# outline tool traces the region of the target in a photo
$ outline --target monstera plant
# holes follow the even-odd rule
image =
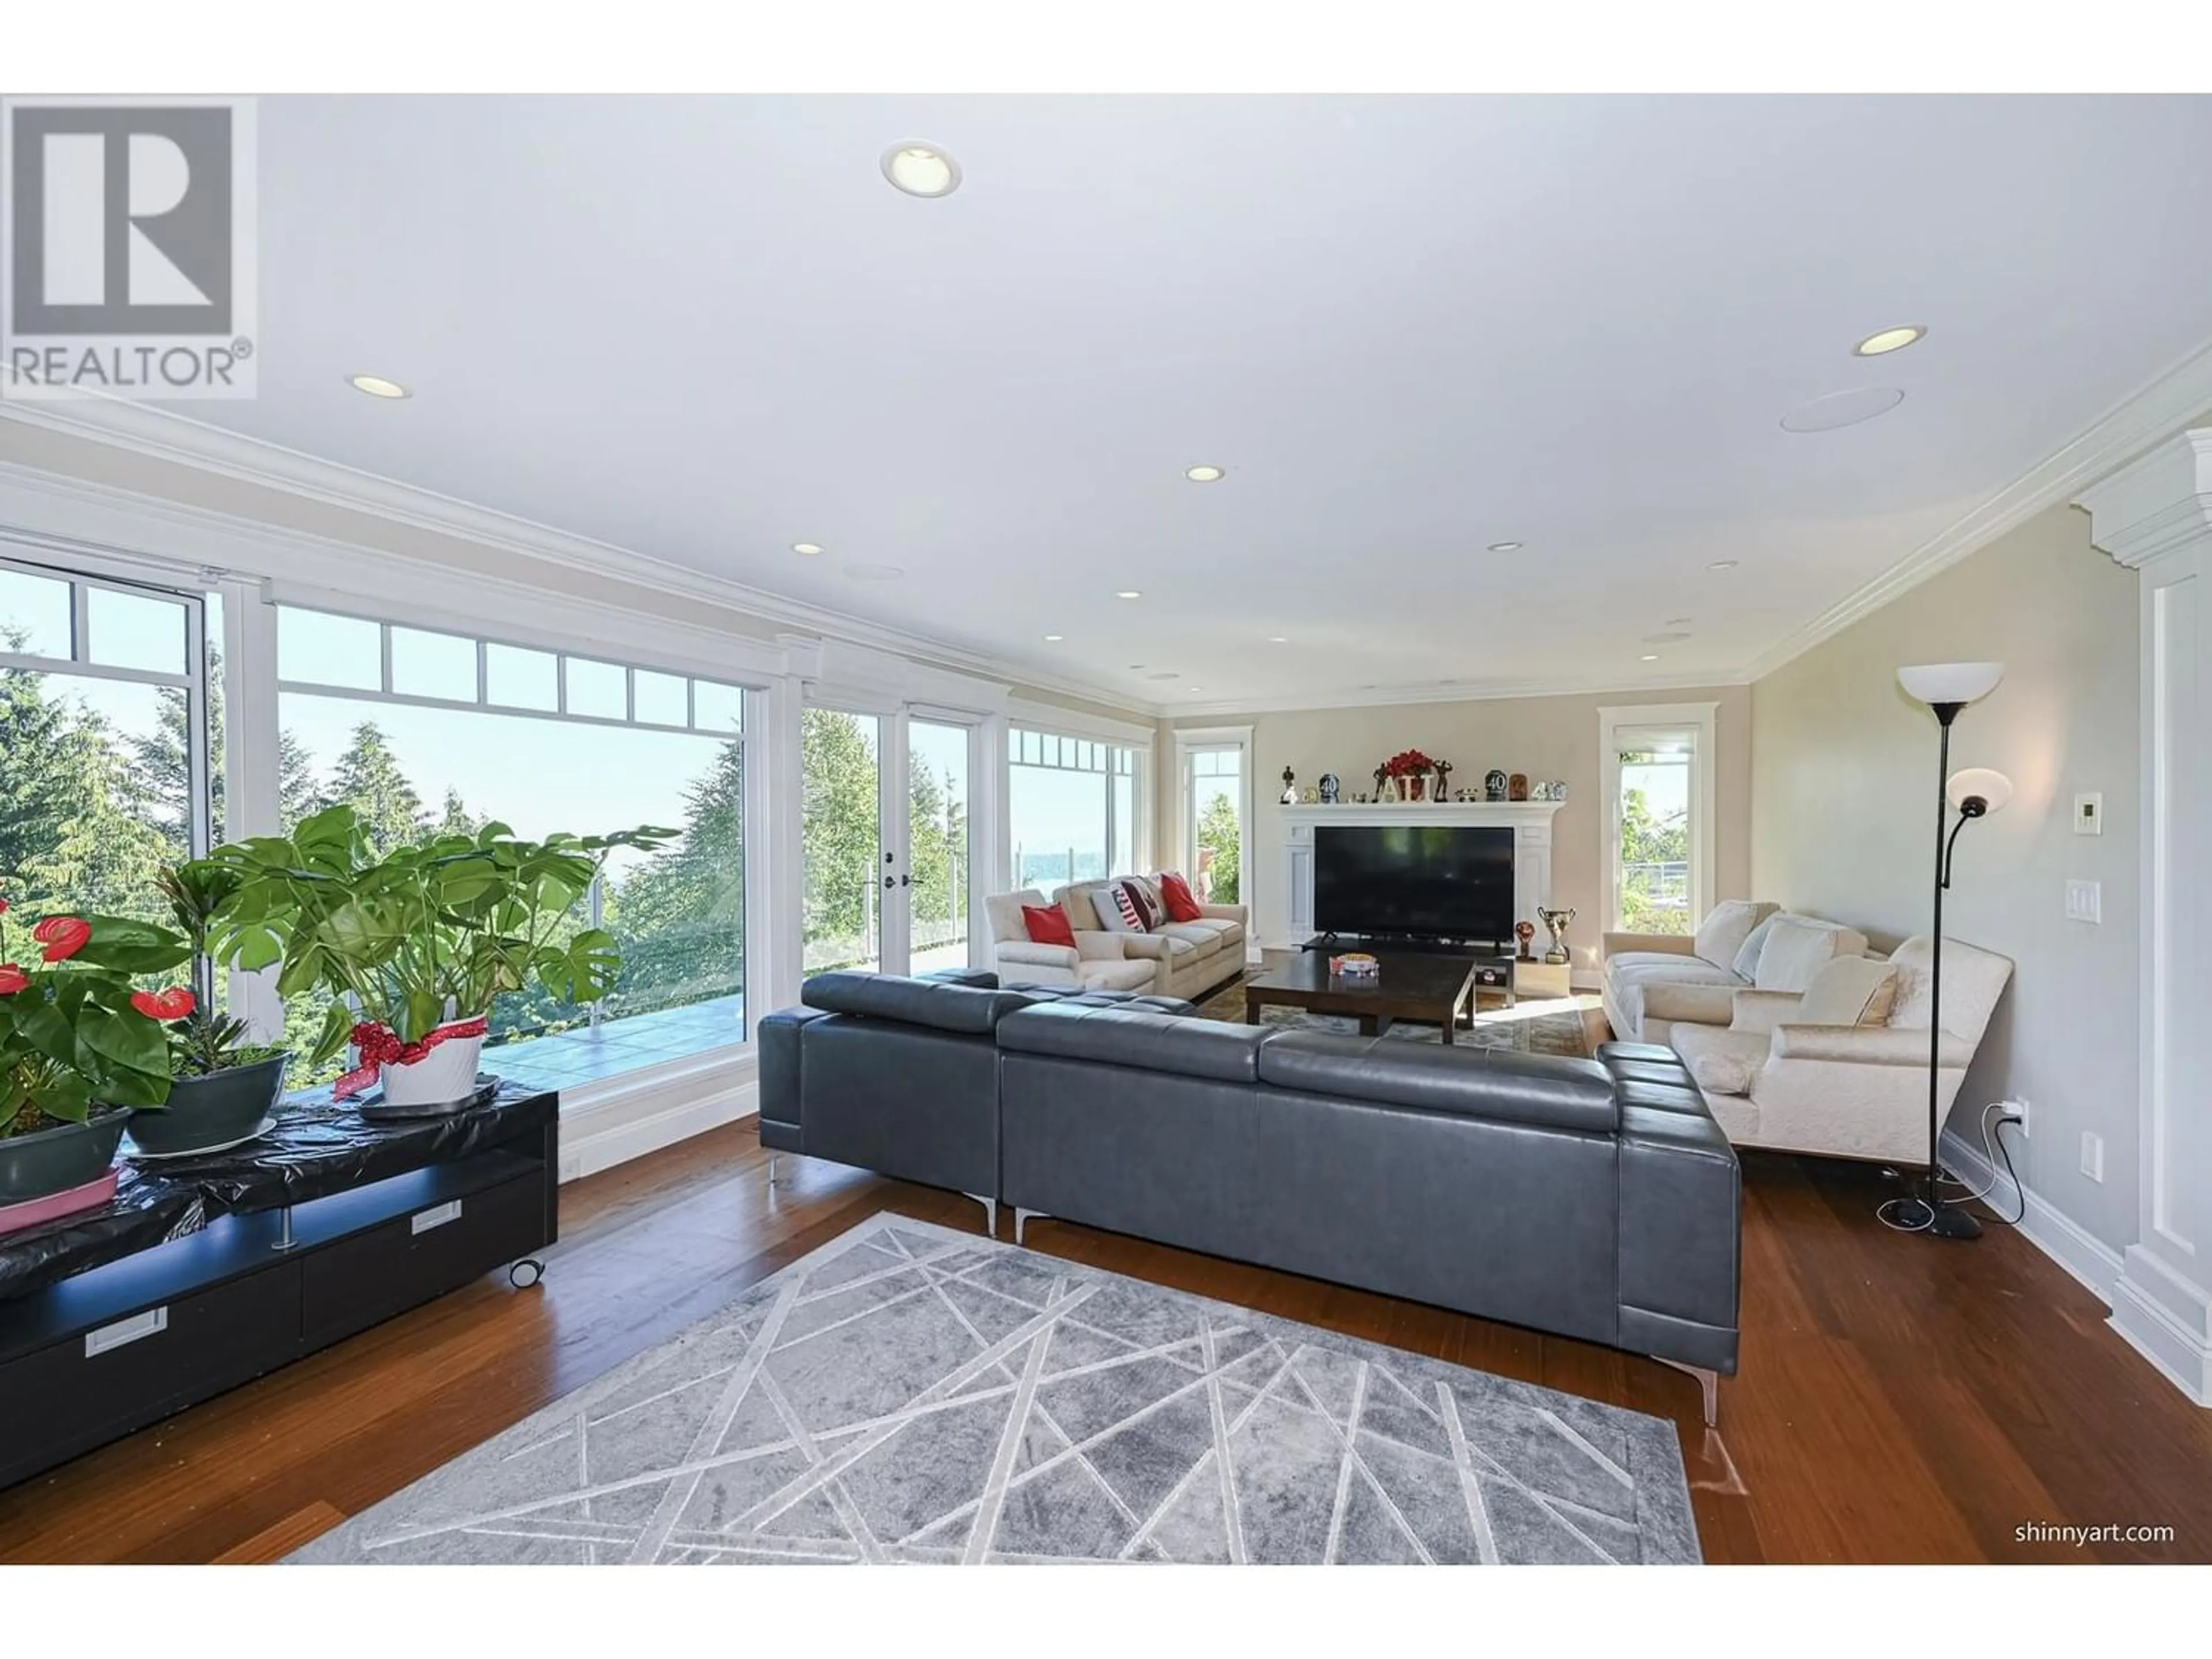
[[[320,1062],[352,1041],[361,1066],[339,1084],[343,1096],[380,1077],[388,1104],[428,1107],[451,1103],[470,1092],[494,999],[532,983],[577,1004],[598,1001],[614,989],[622,959],[612,934],[596,926],[569,929],[568,919],[615,848],[653,850],[679,833],[651,826],[597,836],[559,833],[532,842],[495,822],[473,835],[438,835],[378,857],[353,808],[339,805],[302,820],[289,836],[253,838],[223,845],[207,861],[234,878],[218,910],[210,947],[216,962],[251,970],[280,963],[278,990],[288,996],[323,987],[337,997],[312,1049]]]

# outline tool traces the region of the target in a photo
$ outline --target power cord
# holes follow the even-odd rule
[[[1999,1186],[1994,1171],[2001,1156],[2006,1172],[2020,1198],[2020,1213],[2008,1218],[1990,1207],[1991,1217],[2002,1224],[2017,1228],[2024,1219],[2026,1206],[2025,1188],[2019,1179],[2008,1150],[1999,1132],[2007,1124],[2021,1124],[2023,1120],[2016,1114],[2008,1114],[1992,1125],[1990,1116],[2008,1103],[2001,1101],[1986,1105],[1980,1117],[1985,1158],[1993,1173],[1990,1183],[1979,1191],[1970,1190],[1943,1201],[1984,1201]],[[1926,1231],[1933,1219],[1908,1226],[1892,1219],[1889,1212],[1893,1206],[1912,1201],[1908,1197],[1890,1200],[1876,1208],[1877,1219],[1891,1230],[1906,1232]],[[1938,1182],[1966,1188],[1964,1179],[1941,1171],[1939,1164]]]

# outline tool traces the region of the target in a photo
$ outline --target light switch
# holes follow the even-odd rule
[[[2065,913],[2067,919],[2090,923],[2101,923],[2100,883],[2090,880],[2068,879],[2065,884]]]
[[[2073,824],[2076,835],[2101,836],[2103,825],[2103,804],[2101,793],[2079,793],[2074,796]]]

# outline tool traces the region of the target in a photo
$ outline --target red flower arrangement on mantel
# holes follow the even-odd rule
[[[1385,763],[1384,769],[1387,775],[1394,778],[1423,775],[1437,769],[1437,763],[1418,749],[1410,749],[1392,757]]]

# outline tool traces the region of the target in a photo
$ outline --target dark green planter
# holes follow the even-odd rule
[[[0,1138],[0,1205],[11,1205],[69,1190],[100,1178],[111,1165],[130,1114],[123,1109],[97,1109],[85,1123],[66,1123],[33,1133]]]
[[[282,1097],[289,1054],[251,1065],[234,1067],[204,1076],[175,1079],[165,1107],[137,1110],[130,1118],[131,1139],[138,1152],[156,1156],[174,1156],[228,1146],[253,1138]]]

